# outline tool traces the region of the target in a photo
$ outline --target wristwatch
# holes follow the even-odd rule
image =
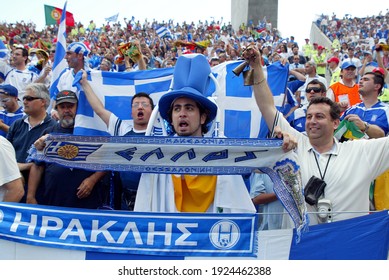
[[[365,127],[363,131],[365,133],[367,133],[368,129],[369,129],[370,125],[368,122],[364,122]]]

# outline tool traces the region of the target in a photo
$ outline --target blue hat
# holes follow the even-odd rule
[[[86,56],[88,55],[90,51],[87,46],[83,43],[79,42],[74,42],[70,44],[69,44],[67,48],[67,51],[70,51],[78,54],[81,53],[84,55],[82,56]]]
[[[17,88],[16,88],[13,86],[9,84],[5,84],[7,85],[0,85],[0,93],[15,97],[18,97],[18,92]]]
[[[352,67],[356,68],[356,65],[350,61],[346,61],[342,63],[341,67],[342,71],[344,69],[348,69],[346,68]]]
[[[200,54],[192,54],[188,55],[184,55],[179,57],[175,66],[173,77],[173,89],[161,97],[159,101],[159,111],[162,118],[169,120],[170,118],[168,112],[174,100],[180,97],[186,97],[192,99],[209,111],[209,115],[207,119],[207,124],[211,122],[216,117],[217,111],[217,105],[206,97],[205,94],[207,90],[210,78],[209,77],[211,70],[210,66],[205,56]]]

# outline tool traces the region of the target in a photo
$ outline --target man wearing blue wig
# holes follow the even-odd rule
[[[169,212],[183,212],[240,213],[248,212],[255,213],[255,209],[243,180],[240,175],[186,175],[164,174],[142,174],[135,203],[134,211]],[[215,119],[217,112],[217,105],[205,96],[211,71],[209,64],[203,55],[189,55],[179,57],[175,68],[173,89],[161,97],[158,104],[161,117],[169,122],[177,136],[184,137],[202,137],[208,130],[209,124]]]

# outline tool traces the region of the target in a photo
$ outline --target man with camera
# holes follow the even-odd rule
[[[328,213],[324,211],[318,215],[314,214],[310,215],[311,224],[322,222],[321,218],[329,218],[333,221],[338,221],[368,214],[369,208],[369,192],[370,182],[389,168],[389,138],[385,137],[377,139],[351,141],[340,143],[335,139],[333,135],[340,122],[340,109],[338,105],[326,97],[316,97],[311,100],[306,113],[306,134],[301,133],[291,127],[285,118],[279,113],[274,105],[274,99],[268,85],[262,68],[260,53],[255,47],[246,52],[245,57],[253,70],[254,80],[253,88],[257,104],[268,126],[269,130],[273,131],[275,126],[279,126],[282,130],[296,137],[298,142],[297,154],[300,160],[302,182],[305,186],[306,199],[308,211],[315,212],[325,199],[327,209],[333,210]]]

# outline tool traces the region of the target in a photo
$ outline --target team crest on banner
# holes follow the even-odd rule
[[[257,253],[257,214],[226,214],[152,213],[117,211],[87,210],[11,203],[0,203],[0,238],[17,242],[41,246],[88,251],[130,254],[176,256],[255,257]]]
[[[99,171],[103,170],[126,171],[145,173],[183,174],[202,175],[223,175],[246,174],[258,169],[268,174],[272,179],[275,185],[275,192],[289,213],[295,225],[299,238],[301,232],[306,228],[308,223],[302,188],[301,176],[295,152],[284,153],[282,149],[282,140],[269,139],[237,138],[174,137],[141,136],[137,137],[94,137],[67,135],[50,135],[46,140],[46,147],[44,151],[31,153],[31,158],[40,161],[53,162],[65,166]],[[58,147],[73,146],[88,150],[82,156],[71,158],[67,155],[61,157],[55,152]]]

